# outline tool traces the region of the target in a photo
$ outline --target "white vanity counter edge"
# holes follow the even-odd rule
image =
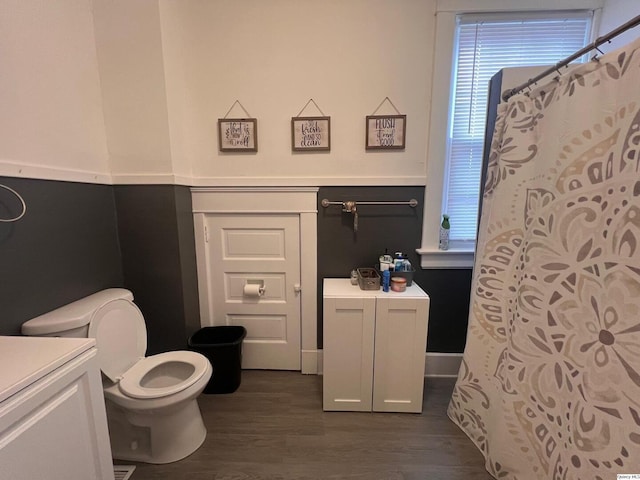
[[[428,297],[428,295],[414,282],[402,292],[396,292],[391,290],[388,292],[384,292],[380,289],[372,290],[363,290],[357,285],[352,285],[349,278],[325,278],[323,284],[323,296],[328,297],[366,297],[389,298]]]
[[[84,338],[38,337],[0,336],[0,403],[42,378],[69,361],[95,346],[95,340]]]

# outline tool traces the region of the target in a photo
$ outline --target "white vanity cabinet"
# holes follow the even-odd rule
[[[95,339],[40,337],[16,337],[0,337],[0,480],[46,480],[53,479],[76,480],[114,480],[114,474],[99,367],[96,360]]]
[[[403,292],[363,290],[351,284],[349,279],[325,279],[323,287],[323,409],[329,411],[366,411],[418,413],[422,411],[422,405],[429,306],[429,296],[414,283]]]

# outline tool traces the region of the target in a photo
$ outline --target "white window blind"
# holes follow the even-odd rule
[[[448,154],[443,203],[443,213],[447,213],[451,219],[450,240],[454,241],[475,241],[476,230],[489,81],[501,68],[523,66],[552,65],[572,54],[586,45],[589,41],[592,13],[587,11],[575,12],[541,14],[493,15],[459,15],[456,33],[456,50],[454,54],[454,73],[453,100],[451,106],[448,145]]]

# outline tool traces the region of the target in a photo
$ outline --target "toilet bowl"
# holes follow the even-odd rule
[[[173,351],[145,357],[147,342],[145,321],[141,312],[133,302],[133,295],[126,289],[107,289],[28,321],[22,325],[22,334],[34,336],[61,336],[90,337],[96,339],[98,361],[103,377],[103,387],[113,458],[152,463],[170,463],[181,459],[196,451],[205,440],[206,431],[196,399],[204,389],[212,375],[212,368],[207,358],[198,353],[189,351]]]

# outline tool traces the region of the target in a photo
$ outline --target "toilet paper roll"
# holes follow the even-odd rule
[[[245,284],[244,287],[243,292],[244,296],[255,298],[260,297],[262,293],[262,286],[259,284]]]

